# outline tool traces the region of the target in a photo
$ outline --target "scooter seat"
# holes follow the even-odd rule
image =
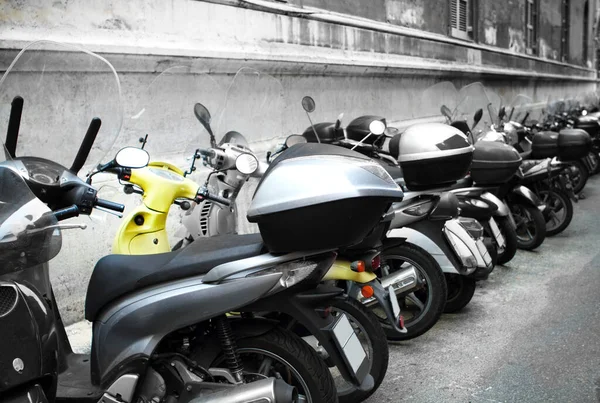
[[[213,268],[223,263],[242,259],[266,253],[260,234],[238,235],[233,234],[200,239],[181,249],[167,253],[147,255],[108,255],[98,261],[93,271],[88,287],[85,305],[85,316],[88,321],[94,321],[101,309],[110,302],[126,294],[142,288],[161,283],[207,273]]]
[[[523,173],[526,173],[542,163],[545,160],[526,160],[522,162],[521,167]]]

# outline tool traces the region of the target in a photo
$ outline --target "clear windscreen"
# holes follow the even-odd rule
[[[458,104],[458,91],[452,82],[444,81],[435,84],[425,89],[422,94],[418,103],[418,107],[414,109],[413,116],[414,119],[422,119],[429,122],[441,122],[450,123],[454,120]]]
[[[285,106],[282,85],[279,80],[270,75],[251,68],[242,68],[235,75],[227,88],[225,102],[222,111],[215,120],[213,127],[217,140],[225,138],[239,140],[243,137],[251,149],[262,158],[267,151],[273,149],[276,144],[281,142],[287,135],[283,128],[283,115]]]
[[[23,104],[18,131],[13,128],[10,133],[18,134],[16,145],[16,156],[31,156],[42,157],[58,163],[68,168],[72,166],[80,146],[94,118],[99,118],[101,123],[98,133],[81,172],[83,175],[104,159],[106,154],[112,147],[120,131],[122,123],[122,107],[120,82],[112,65],[105,59],[89,51],[73,46],[47,41],[37,41],[25,47],[16,57],[0,80],[0,133],[7,133],[12,104],[18,104],[20,98]],[[5,138],[10,151],[15,138],[11,139]]]
[[[145,139],[144,149],[150,154],[151,161],[161,160],[169,162],[185,169],[197,148],[211,148],[210,133],[195,115],[194,107],[197,102],[203,104],[212,116],[212,124],[224,105],[225,90],[215,77],[204,72],[202,68],[186,66],[174,66],[150,78],[149,83],[134,102],[134,107],[125,119],[123,130],[114,151],[121,147],[128,146],[141,147]]]
[[[457,106],[454,115],[456,120],[462,120],[466,121],[476,137],[478,132],[486,132],[491,126],[499,124],[498,113],[502,104],[502,100],[500,96],[492,90],[488,89],[480,82],[476,82],[463,87],[459,90]],[[474,127],[474,118],[475,114],[478,109],[483,109],[483,114],[481,119]]]

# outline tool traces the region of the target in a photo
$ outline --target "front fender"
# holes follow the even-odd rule
[[[510,198],[514,201],[522,203],[527,204],[533,207],[538,208],[545,206],[539,197],[529,189],[524,186],[518,186],[513,189],[510,194]]]
[[[494,215],[497,216],[504,217],[508,216],[510,211],[507,205],[501,200],[493,194],[489,192],[486,192],[481,195],[481,199],[482,198],[496,205],[498,209],[495,211]]]
[[[418,246],[428,252],[436,261],[444,273],[460,274],[453,263],[448,258],[444,251],[431,239],[419,231],[406,227],[398,228],[390,230],[387,234],[387,242],[392,239],[399,238],[404,238],[408,242]]]

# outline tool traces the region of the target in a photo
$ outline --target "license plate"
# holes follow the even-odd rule
[[[346,356],[347,360],[355,374],[356,374],[363,363],[367,358],[365,351],[349,321],[346,315],[342,314],[333,327],[333,334],[342,350],[342,354]]]
[[[504,248],[506,245],[505,239],[502,235],[496,222],[492,217],[489,222],[492,232],[500,248]]]
[[[400,308],[393,286],[389,286],[388,291],[394,317],[393,320],[397,320],[399,316],[401,311]]]

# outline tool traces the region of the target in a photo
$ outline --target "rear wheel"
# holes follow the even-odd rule
[[[546,204],[548,211],[546,215],[546,236],[553,236],[560,233],[566,229],[572,220],[573,214],[573,205],[571,200],[565,192],[559,189],[553,188],[549,189],[545,189],[538,192],[543,202]]]
[[[382,255],[384,262],[380,271],[382,280],[400,271],[414,267],[419,277],[420,287],[407,294],[397,295],[398,300],[404,320],[404,324],[407,329],[407,333],[396,333],[388,323],[386,316],[381,308],[375,303],[372,307],[373,311],[378,318],[389,340],[396,341],[408,340],[419,336],[426,332],[437,323],[443,311],[446,300],[447,290],[443,272],[433,257],[418,246],[407,243],[386,250]]]
[[[445,274],[448,290],[448,295],[444,310],[445,313],[454,313],[459,311],[469,304],[475,292],[476,286],[476,281],[472,278],[466,276],[455,274]]]
[[[532,250],[540,246],[543,242],[546,235],[546,223],[541,211],[535,207],[523,204],[512,203],[509,206],[517,227],[516,231],[518,248],[525,250]]]
[[[515,255],[518,247],[518,243],[516,231],[511,224],[508,217],[497,217],[495,219],[498,225],[500,232],[505,240],[505,246],[503,251],[498,253],[497,263],[503,265],[509,262]]]
[[[337,402],[336,388],[328,368],[318,354],[297,336],[289,331],[280,328],[276,328],[268,332],[256,337],[237,339],[237,351],[242,362],[246,373],[255,374],[266,377],[273,377],[284,380],[290,385],[295,386],[302,401],[316,403],[333,403]],[[213,363],[213,367],[223,367],[225,360],[222,355]]]
[[[597,153],[592,151],[588,154],[590,165],[590,175],[594,175],[600,172],[600,159]]]

